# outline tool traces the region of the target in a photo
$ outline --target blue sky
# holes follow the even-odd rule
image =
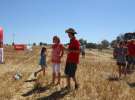
[[[71,27],[75,28],[78,33],[77,38],[83,38],[87,40],[89,42],[99,42],[104,39],[106,39],[110,41],[115,38],[115,37],[121,33],[127,32],[131,32],[135,31],[135,14],[134,12],[135,8],[134,3],[135,5],[135,0],[0,0],[0,26],[3,27],[4,31],[4,42],[7,43],[11,43],[13,39],[13,34],[15,34],[15,42],[18,43],[31,43],[35,42],[39,43],[40,41],[48,43],[52,43],[52,38],[54,35],[58,35],[61,39],[62,43],[66,43],[69,41],[68,36],[64,33],[65,29]]]

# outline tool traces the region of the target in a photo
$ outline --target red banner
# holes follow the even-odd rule
[[[0,64],[3,63],[4,60],[3,59],[4,54],[3,47],[3,30],[0,26]]]
[[[14,49],[17,50],[25,50],[26,49],[26,45],[24,44],[14,44]]]
[[[0,26],[0,42],[3,42],[3,30]]]

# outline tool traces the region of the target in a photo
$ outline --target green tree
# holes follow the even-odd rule
[[[43,42],[40,42],[39,45],[42,46],[43,44]]]
[[[96,49],[97,48],[97,44],[95,43],[87,43],[86,46],[86,48],[91,48]]]
[[[36,46],[36,43],[33,43],[33,46]]]
[[[116,39],[117,43],[123,40],[124,40],[124,36],[125,35],[121,34],[119,36],[118,35]]]
[[[102,40],[101,43],[102,46],[105,50],[110,44],[108,40],[107,40]]]
[[[87,44],[87,40],[85,40],[82,38],[80,39],[79,40],[80,44],[82,45],[86,45]]]
[[[116,47],[117,43],[117,40],[112,40],[110,44],[112,48]]]

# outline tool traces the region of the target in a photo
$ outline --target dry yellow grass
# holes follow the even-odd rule
[[[63,71],[65,66],[65,62],[66,56],[65,54],[62,60],[63,62],[61,66],[62,78],[61,82],[61,86],[52,86],[48,84],[52,81],[51,80],[52,76],[51,75],[52,72],[50,59],[51,53],[49,49],[48,51],[47,60],[48,66],[45,77],[42,76],[42,72],[38,77],[38,81],[40,84],[36,82],[23,82],[27,80],[28,80],[32,73],[38,69],[38,61],[39,57],[40,47],[33,47],[34,51],[32,52],[28,52],[26,51],[22,52],[18,52],[14,51],[11,47],[6,47],[5,50],[5,57],[6,61],[5,64],[0,65],[1,70],[0,73],[0,100],[53,100],[104,100],[135,100],[135,84],[134,86],[135,81],[134,76],[135,78],[135,74],[133,73],[122,78],[122,80],[108,80],[109,77],[112,77],[117,76],[117,67],[114,60],[112,59],[112,55],[109,53],[101,52],[95,51],[97,50],[87,51],[85,60],[80,57],[80,64],[78,65],[77,76],[78,82],[79,80],[80,87],[78,90],[74,90],[74,85],[72,82],[72,87],[71,91],[66,91],[64,88],[66,84]],[[23,77],[21,80],[17,81],[13,80],[12,76],[14,75],[17,70],[18,70],[22,73]],[[32,86],[29,88],[27,87]]]

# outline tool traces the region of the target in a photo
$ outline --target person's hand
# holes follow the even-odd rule
[[[58,58],[61,59],[61,56],[59,54]]]

